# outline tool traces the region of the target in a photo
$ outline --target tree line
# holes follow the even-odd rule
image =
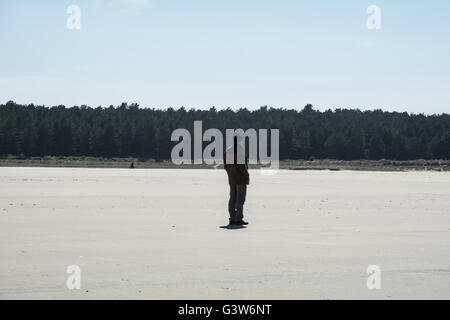
[[[204,131],[208,128],[217,128],[223,131],[227,128],[280,129],[280,159],[316,159],[328,158],[345,160],[364,159],[378,160],[383,158],[397,160],[428,159],[450,159],[450,115],[446,114],[435,115],[411,114],[406,112],[366,111],[351,109],[338,109],[321,112],[308,105],[300,110],[262,107],[256,110],[250,111],[244,108],[234,111],[230,109],[218,110],[213,107],[208,110],[178,108],[158,109],[141,108],[136,104],[123,103],[119,106],[101,107],[76,106],[68,108],[62,105],[51,107],[32,105],[21,105],[10,101],[5,104],[0,104],[0,155],[47,156],[133,157],[158,160],[169,159],[174,142],[170,139],[172,131],[178,128],[192,130],[194,120],[202,120]]]

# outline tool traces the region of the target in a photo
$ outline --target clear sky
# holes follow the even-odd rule
[[[104,0],[40,1],[2,0],[0,4],[0,103],[12,100],[21,103],[104,106],[136,102],[143,107],[176,108],[181,106],[206,109],[212,106],[255,109],[262,105],[289,108],[301,108],[309,102],[319,109],[349,108],[394,110],[418,113],[450,113],[450,0],[444,0],[351,0],[278,1],[250,0]],[[81,8],[81,30],[70,30],[66,27],[67,7],[73,3]],[[381,30],[369,30],[366,25],[368,5],[378,5],[381,10]]]

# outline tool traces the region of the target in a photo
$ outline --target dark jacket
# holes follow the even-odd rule
[[[237,161],[237,153],[235,149],[234,151],[234,163],[228,164],[227,165],[226,158],[226,153],[224,156],[224,168],[226,171],[228,176],[228,180],[229,184],[249,185],[248,160],[246,156],[245,159],[245,164],[238,164]]]

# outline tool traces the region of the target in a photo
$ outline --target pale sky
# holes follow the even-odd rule
[[[319,109],[349,108],[394,110],[428,114],[450,112],[450,0],[421,1],[413,0],[341,0],[290,1],[236,0],[145,0],[43,1],[1,0],[0,8],[0,104],[10,100],[22,103],[102,106],[117,105],[122,102],[139,103],[141,107],[176,108],[183,106],[205,109],[215,106],[219,109],[229,107],[255,109],[262,105],[300,109],[309,102]],[[68,30],[66,8],[73,3],[81,8],[81,30]],[[368,5],[378,5],[381,10],[381,30],[369,30],[366,25]]]

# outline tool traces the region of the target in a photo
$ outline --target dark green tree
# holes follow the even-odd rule
[[[369,144],[368,155],[369,159],[376,160],[378,160],[385,157],[385,145],[382,139],[379,134],[373,134],[371,138]]]

